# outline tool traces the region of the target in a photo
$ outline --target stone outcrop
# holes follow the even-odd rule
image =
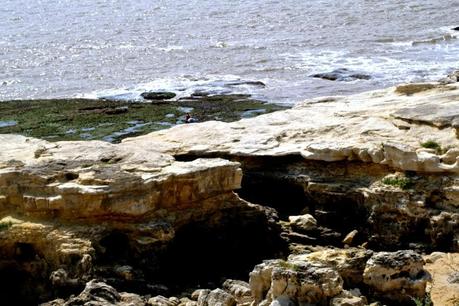
[[[426,263],[425,268],[430,274],[432,278],[429,291],[431,299],[434,305],[455,306],[459,304],[459,253],[448,253],[436,252],[425,257]]]
[[[368,261],[363,274],[364,282],[370,289],[372,293],[381,298],[398,302],[403,302],[408,303],[412,297],[417,298],[424,298],[426,291],[426,284],[430,279],[430,275],[423,269],[424,261],[420,255],[412,251],[398,251],[393,253],[381,252],[373,255]]]
[[[166,297],[190,286],[214,289],[200,292],[198,298],[179,303],[194,305],[219,303],[223,305],[248,304],[248,291],[256,303],[278,305],[305,303],[364,303],[364,298],[348,290],[356,286],[383,300],[405,301],[407,295],[420,296],[424,294],[426,281],[419,255],[408,252],[377,253],[382,250],[413,249],[424,251],[438,250],[455,252],[459,251],[459,168],[458,129],[459,88],[454,84],[409,85],[345,97],[324,97],[306,101],[291,109],[229,123],[210,121],[198,124],[183,125],[113,144],[98,141],[54,143],[15,135],[0,135],[0,275],[11,278],[9,287],[1,288],[1,292],[31,298],[25,304],[79,293],[90,279],[98,278],[122,291],[135,290],[165,303]],[[341,247],[345,244],[366,247],[324,251],[281,260],[266,261],[255,268],[250,275],[250,289],[242,283],[226,283],[223,289],[215,289],[224,278],[243,278],[254,265],[268,258],[286,258],[287,250],[300,254],[317,250],[319,245]],[[110,294],[113,304],[121,301],[117,295]]]
[[[269,261],[259,265],[250,273],[250,284],[254,300],[254,305],[269,305],[269,303],[274,303],[271,305],[284,305],[313,304],[322,303],[330,298],[339,294],[342,290],[343,281],[339,274],[334,270],[322,264],[306,262],[307,261],[286,261],[279,260],[275,261]]]

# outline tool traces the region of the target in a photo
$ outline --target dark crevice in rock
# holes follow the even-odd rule
[[[247,216],[235,214],[225,214],[211,225],[206,221],[188,224],[177,231],[174,240],[162,258],[159,270],[156,275],[160,278],[162,283],[174,291],[179,291],[184,288],[214,288],[221,284],[226,279],[246,279],[253,266],[265,259],[285,256],[286,247],[279,236],[279,229],[273,224],[269,224],[263,216]]]
[[[0,264],[0,273],[1,277],[0,282],[0,300],[7,305],[36,305],[37,295],[38,287],[40,287],[36,279],[31,278],[30,274],[22,267],[13,261],[6,262],[3,260]]]
[[[242,182],[242,187],[238,192],[240,197],[250,202],[271,207],[277,210],[281,219],[288,219],[288,216],[301,214],[308,205],[303,188],[303,187],[275,177],[271,177],[267,176],[263,173],[245,173]]]

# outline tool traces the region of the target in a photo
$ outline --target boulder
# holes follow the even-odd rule
[[[343,281],[338,272],[329,267],[322,264],[297,261],[291,261],[276,260],[272,261],[268,261],[256,266],[250,274],[250,281],[249,281],[254,299],[254,305],[258,305],[261,303],[276,303],[273,305],[281,305],[312,304],[323,303],[332,297],[340,293],[342,290]]]
[[[361,294],[359,289],[355,289],[353,290],[343,290],[343,292],[336,296],[332,298],[330,302],[330,306],[363,306],[368,305],[368,303],[366,297]]]
[[[349,248],[347,249],[325,249],[307,254],[290,256],[289,260],[296,262],[305,262],[318,263],[330,267],[338,272],[347,287],[357,287],[361,285],[363,281],[363,275],[367,262],[373,255],[373,251],[359,248]]]
[[[313,231],[317,229],[317,221],[312,215],[308,214],[303,214],[305,215],[295,216],[289,216],[290,226],[291,224],[292,230],[293,229],[300,232],[308,232]]]
[[[249,284],[243,281],[237,280],[233,280],[227,279],[223,284],[223,289],[231,294],[235,299],[238,304],[242,304],[252,302],[252,296]]]
[[[206,294],[203,291],[199,296],[197,305],[200,306],[234,306],[236,305],[236,301],[232,295],[225,291],[221,289],[216,289],[211,291]]]
[[[423,268],[425,262],[421,256],[415,252],[410,250],[394,252],[382,252],[376,253],[368,260],[363,274],[364,282],[376,296],[399,303],[405,303],[411,300],[412,297],[417,298],[424,298],[426,291],[426,285],[431,276]]]

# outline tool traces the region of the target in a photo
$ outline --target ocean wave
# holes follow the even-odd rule
[[[426,81],[437,80],[445,75],[450,68],[459,65],[456,55],[459,51],[459,46],[455,48],[452,47],[442,53],[437,51],[443,50],[436,50],[434,57],[429,49],[424,52],[417,52],[412,58],[377,55],[370,57],[356,55],[349,51],[334,50],[316,51],[311,50],[294,54],[283,54],[290,67],[304,71],[309,75],[321,73],[326,73],[338,69],[347,69],[361,72],[365,74],[371,75],[372,80],[379,82],[383,85],[392,84],[397,82]]]
[[[265,81],[244,79],[234,75],[212,75],[204,77],[186,76],[171,78],[159,78],[147,83],[138,84],[130,87],[99,90],[89,93],[78,95],[79,98],[98,99],[125,100],[134,101],[143,101],[141,94],[145,92],[155,91],[162,92],[172,92],[176,94],[173,100],[192,96],[194,94],[218,95],[233,94],[249,94],[257,98],[264,98],[260,92],[265,88]]]

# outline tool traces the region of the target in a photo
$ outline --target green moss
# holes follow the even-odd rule
[[[1,222],[0,223],[0,232],[8,229],[12,226],[13,223],[10,221],[3,221]]]
[[[116,101],[76,99],[29,100],[0,102],[0,123],[13,121],[17,124],[8,124],[0,128],[0,133],[11,133],[46,139],[50,141],[96,139],[117,142],[126,137],[144,134],[166,128],[183,122],[185,110],[190,109],[192,116],[200,121],[217,120],[228,122],[238,120],[244,117],[267,113],[286,108],[281,106],[252,99],[246,95],[226,95],[184,99],[177,101],[157,101],[153,103],[140,103],[125,101]]]
[[[441,146],[436,142],[432,140],[428,140],[427,142],[421,143],[421,145],[423,148],[434,149],[437,154],[442,154],[443,152],[443,150]]]
[[[404,190],[409,189],[414,185],[414,183],[410,178],[404,177],[387,177],[382,180],[382,182],[383,184],[392,186],[397,187]]]

